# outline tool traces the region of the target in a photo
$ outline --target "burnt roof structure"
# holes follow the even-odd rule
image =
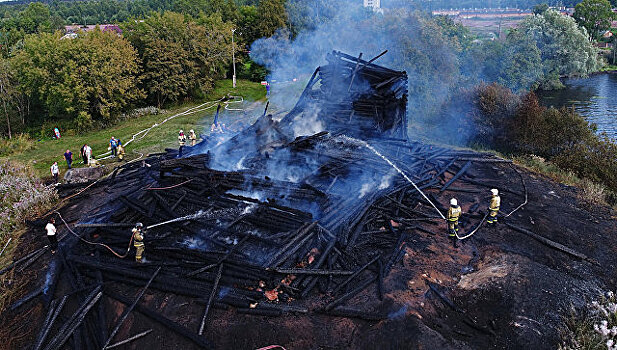
[[[376,57],[368,61],[362,60],[362,53],[357,58],[334,50],[327,57],[328,64],[317,68],[313,74],[296,105],[286,118],[311,117],[317,113],[317,119],[325,122],[325,129],[334,134],[345,133],[350,136],[364,138],[385,137],[407,139],[407,74],[403,71],[397,71],[371,63],[388,52],[386,50]]]

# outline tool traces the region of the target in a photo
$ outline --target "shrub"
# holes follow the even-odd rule
[[[0,240],[4,241],[7,235],[16,230],[23,224],[25,220],[41,214],[50,208],[57,198],[57,194],[54,188],[45,186],[35,176],[31,169],[14,162],[5,161],[4,163],[0,163],[0,217],[2,217],[0,224]]]
[[[22,152],[36,147],[35,141],[30,138],[25,134],[20,134],[10,139],[0,139],[0,157],[9,156],[13,154]]]
[[[562,153],[583,142],[593,140],[595,136],[589,123],[572,108],[547,108],[540,106],[537,96],[533,92],[524,96],[513,117],[509,120],[507,132],[510,145],[516,152],[532,153],[547,157],[551,157]]]
[[[521,99],[509,90],[496,84],[479,86],[476,91],[473,112],[478,131],[474,142],[486,147],[491,147],[501,152],[519,155],[539,155],[563,170],[574,172],[577,176],[587,179],[594,183],[603,185],[613,192],[617,192],[617,143],[605,136],[597,136],[595,126],[590,124],[572,108],[547,108],[540,105],[535,94],[529,93]]]
[[[613,292],[609,292],[598,301],[593,301],[585,307],[579,310],[572,309],[569,317],[565,319],[565,324],[561,331],[562,339],[562,343],[558,349],[563,350],[617,350],[617,298]]]
[[[606,202],[606,191],[604,186],[600,184],[595,183],[587,179],[584,179],[581,184],[581,198],[585,201],[591,204],[602,204]]]

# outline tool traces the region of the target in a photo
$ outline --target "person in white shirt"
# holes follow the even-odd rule
[[[87,160],[87,164],[90,165],[91,165],[92,153],[92,148],[88,145],[86,145],[84,149],[84,152],[86,156]]]
[[[47,224],[45,228],[47,232],[47,237],[50,243],[50,246],[52,254],[55,254],[56,250],[58,246],[58,242],[56,236],[56,232],[57,230],[54,224],[55,224],[55,219],[51,218]]]
[[[59,170],[57,162],[54,162],[52,166],[50,167],[50,171],[52,175],[54,178],[54,183],[58,183],[58,180]]]

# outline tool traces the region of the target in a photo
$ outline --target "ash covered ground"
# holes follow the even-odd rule
[[[32,230],[23,237],[15,265],[1,273],[11,274],[14,285],[27,284],[25,289],[2,314],[1,325],[7,348],[76,349],[102,348],[130,305],[134,304],[110,344],[144,332],[149,333],[117,349],[165,349],[176,348],[255,349],[275,344],[290,349],[343,349],[424,348],[463,349],[508,348],[554,349],[559,341],[558,328],[571,305],[581,306],[589,299],[615,287],[616,242],[614,213],[609,207],[592,207],[580,201],[576,190],[524,170],[490,154],[445,148],[406,139],[406,75],[335,51],[326,65],[317,69],[296,107],[279,121],[264,113],[254,124],[227,140],[210,139],[186,151],[186,156],[178,159],[174,149],[128,165],[65,202],[59,212],[68,225],[58,224],[62,239],[60,252],[52,256],[42,245],[42,221],[31,223]],[[445,222],[440,216],[453,196],[462,205],[461,235],[477,231],[454,248],[446,233]],[[112,255],[100,242],[121,253],[126,251],[133,225],[139,221],[146,225],[146,263],[134,263],[134,249],[125,259]],[[491,187],[502,192],[501,220],[495,227],[483,224]],[[88,183],[60,187],[63,197],[79,193]]]

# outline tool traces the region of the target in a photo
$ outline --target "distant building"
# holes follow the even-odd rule
[[[112,24],[100,24],[98,25],[70,25],[64,27],[65,33],[70,34],[74,34],[79,32],[80,30],[86,32],[94,31],[97,26],[99,27],[102,32],[114,32],[121,36],[122,31],[118,25]]]
[[[379,9],[380,9],[380,0],[364,0],[364,7],[372,7],[374,10]]]

